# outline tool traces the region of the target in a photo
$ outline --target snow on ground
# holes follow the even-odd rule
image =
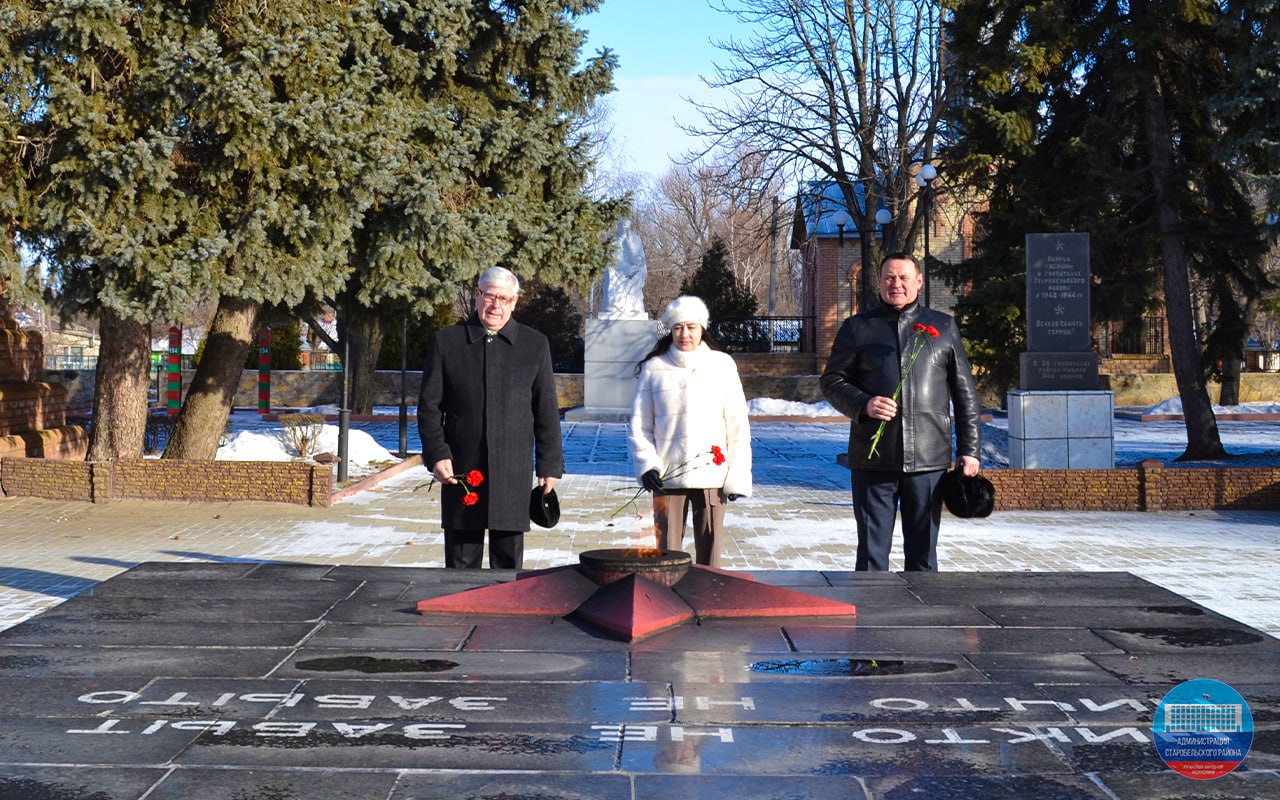
[[[289,461],[298,459],[299,452],[288,444],[283,427],[278,423],[263,422],[255,412],[233,412],[228,422],[228,431],[216,455],[217,460],[265,461]],[[373,473],[401,460],[376,440],[371,433],[354,426],[348,430],[348,470],[350,475],[358,476]],[[313,452],[338,454],[339,426],[326,423],[319,436]],[[413,438],[416,442],[416,429]]]
[[[812,417],[841,416],[840,412],[835,409],[829,402],[824,401],[812,404],[769,398],[755,398],[748,401],[748,413],[753,416],[779,416]]]
[[[1280,413],[1280,403],[1256,402],[1239,405],[1227,406],[1213,405],[1215,415],[1237,414]],[[1174,397],[1164,401],[1147,409],[1143,413],[1151,415],[1181,415],[1183,411],[1181,397]]]

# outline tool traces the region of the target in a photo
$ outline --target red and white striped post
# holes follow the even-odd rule
[[[269,327],[264,327],[259,330],[258,341],[258,356],[259,372],[258,395],[258,410],[261,415],[266,415],[270,413],[271,352],[272,332]]]
[[[181,374],[182,334],[181,328],[177,326],[172,326],[169,330],[169,343],[167,357],[167,387],[166,406],[168,415],[176,415],[180,412],[182,378]]]

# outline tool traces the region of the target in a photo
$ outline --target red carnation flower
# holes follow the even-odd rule
[[[478,502],[478,495],[474,492],[469,492],[461,499],[464,506],[475,506]]]
[[[481,471],[473,469],[466,474],[465,483],[472,487],[476,487],[483,483],[484,477]]]
[[[891,397],[893,401],[898,401],[904,385],[916,361],[926,344],[924,337],[938,338],[941,334],[936,327],[917,323],[912,326],[914,335],[911,343],[912,349],[907,363],[901,374],[899,381]],[[868,460],[876,456],[879,443],[886,429],[887,421],[882,419],[871,441]]]
[[[660,476],[663,481],[683,475],[700,466],[705,465],[705,461],[709,457],[712,464],[719,466],[725,463],[727,458],[719,446],[712,445],[709,450],[700,452],[686,461],[668,470]],[[609,515],[611,519],[629,507],[633,507],[646,490],[642,487],[625,503]],[[620,489],[617,491],[624,491],[627,489]]]

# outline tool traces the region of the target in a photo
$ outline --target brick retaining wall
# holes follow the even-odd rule
[[[205,502],[244,501],[262,501],[328,507],[333,489],[333,473],[329,466],[298,462],[216,461],[129,459],[116,462],[96,462],[19,458],[0,458],[0,489],[5,497],[27,496],[66,501],[103,502],[131,499]]]
[[[1225,467],[1168,468],[1157,462],[1145,462],[1137,467],[1106,470],[1004,469],[985,469],[982,474],[990,479],[996,490],[996,510],[1122,511],[1280,510],[1280,467],[1237,468]]]
[[[331,468],[302,462],[193,461],[141,459],[109,463],[4,457],[0,462],[0,488],[5,496],[32,496],[56,500],[98,502],[133,499],[211,502],[254,500],[328,507],[334,486]],[[1136,467],[1105,470],[1046,470],[990,469],[983,472],[996,487],[996,510],[1076,511],[1109,511],[1280,510],[1280,468],[1168,468],[1153,462]]]

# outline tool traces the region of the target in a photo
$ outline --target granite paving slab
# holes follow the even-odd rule
[[[844,726],[853,723],[861,725],[929,725],[960,727],[982,724],[1023,725],[1073,723],[1071,703],[1054,701],[1042,688],[1030,684],[921,682],[912,684],[799,678],[790,681],[737,684],[678,682],[672,687],[674,722],[693,724],[736,724],[783,723]]]
[[[6,765],[0,773],[0,798],[11,800],[136,800],[164,778],[168,770],[160,768],[98,767],[38,766],[22,766]]]
[[[76,596],[39,616],[42,621],[60,620],[75,621],[175,622],[193,625],[223,622],[230,620],[247,620],[256,623],[306,621],[312,622],[321,620],[334,605],[327,597],[299,598],[283,592],[271,601],[260,598],[194,598],[179,596],[160,598],[136,598],[120,595],[112,597]]]
[[[22,676],[0,676],[0,717],[53,716],[73,716],[89,713],[89,708],[79,697],[104,690],[104,681],[98,677],[37,676],[26,675]],[[136,695],[155,679],[153,675],[118,675],[113,677],[109,684],[116,697]]]
[[[1193,781],[1167,770],[1139,774],[1129,773],[1102,773],[1097,778],[1120,800],[1149,800],[1156,797],[1165,800],[1251,800],[1280,797],[1280,773],[1254,770],[1245,771],[1239,770],[1211,781]]]
[[[427,677],[447,675],[457,680],[492,680],[535,679],[545,681],[604,681],[622,680],[627,677],[627,655],[625,651],[610,653],[548,652],[511,651],[503,652],[438,651],[426,652],[409,652],[394,650],[363,650],[356,654],[337,652],[327,648],[301,648],[272,674],[279,676],[313,678],[322,675],[332,677],[376,677],[382,680],[419,680]]]
[[[309,648],[428,650],[458,650],[477,627],[473,623],[448,621],[441,624],[435,620],[428,620],[409,618],[402,624],[368,623],[354,623],[345,620],[323,624],[306,642]]]
[[[356,721],[336,721],[319,719],[238,724],[232,730],[209,730],[173,759],[183,765],[226,766],[243,768],[276,767],[348,769],[393,769],[397,770],[460,769],[484,771],[528,771],[610,772],[614,766],[619,745],[587,725],[490,723],[387,720],[372,718]]]
[[[789,800],[865,800],[869,796],[858,781],[842,776],[804,776],[673,774],[669,775],[640,775],[635,778],[635,800],[661,800],[665,798],[681,798],[685,800],[719,800],[724,797],[739,800],[775,800],[780,797]]]
[[[398,775],[393,772],[327,770],[319,774],[313,771],[270,769],[232,771],[220,769],[180,768],[170,771],[147,796],[147,800],[297,800],[349,800],[388,797],[396,784]]]
[[[1072,625],[1093,628],[1141,627],[1146,628],[1200,628],[1210,624],[1222,628],[1248,628],[1248,626],[1189,602],[1174,605],[1144,605],[1134,606],[1112,605],[1077,606],[1071,618]],[[999,606],[984,602],[981,606],[981,613],[999,625],[1014,627],[1045,627],[1062,622],[1062,612],[1058,606]]]
[[[295,646],[308,639],[318,626],[312,622],[296,622],[292,623],[211,621],[201,623],[198,628],[187,622],[154,622],[145,626],[125,621],[69,619],[51,616],[30,620],[0,632],[0,645],[76,645],[92,638],[101,637],[116,646],[177,646],[268,647]]]
[[[1069,653],[1028,653],[1006,654],[971,653],[965,656],[970,663],[990,680],[1004,682],[1031,682],[1039,684],[1104,684],[1109,682],[1124,683],[1124,679],[1106,668],[1095,658]],[[1122,654],[1110,657],[1118,663],[1133,656]]]
[[[536,774],[509,775],[499,774],[484,775],[468,774],[411,774],[403,777],[387,800],[436,800],[441,797],[455,800],[639,800],[639,795],[633,795],[631,777],[622,774],[606,775],[565,772],[548,772]],[[655,798],[663,797],[670,798],[675,795],[648,795]]]
[[[829,681],[875,678],[885,683],[944,682],[987,682],[991,680],[961,655],[936,655],[902,658],[877,657],[843,651],[797,653],[653,650],[633,650],[630,667],[633,680],[714,681],[728,683],[794,682],[798,680]]]
[[[383,720],[468,722],[565,723],[586,720],[601,722],[667,722],[673,715],[670,685],[628,681],[593,681],[585,684],[573,683],[483,681],[403,681],[392,684],[374,680],[337,680],[318,679],[301,682],[293,690],[294,697],[272,712],[272,719],[284,720],[327,719],[355,720],[373,717]]]
[[[157,717],[192,719],[252,719],[274,717],[293,702],[301,682],[293,679],[219,677],[215,678],[156,678],[139,691],[128,691],[119,679],[99,680],[94,690],[77,694],[78,712],[104,714],[114,718]]]
[[[925,763],[931,775],[969,775],[1068,774],[1072,772],[1035,729],[993,727],[855,726],[844,729],[822,727],[670,726],[627,726],[620,765],[623,770],[654,773],[753,774],[842,775],[859,778],[900,774],[920,769]]]
[[[883,628],[845,627],[787,624],[785,630],[795,649],[800,652],[841,650],[869,654],[1032,653],[1055,652],[1078,653],[1117,653],[1121,648],[1091,631],[1067,627],[1055,628],[996,628],[986,627],[964,628]]]
[[[34,646],[26,645],[8,646],[0,645],[0,676],[19,676],[42,677],[55,676],[78,677],[85,675],[133,677],[142,674],[195,677],[211,676],[251,677],[265,675],[292,651],[287,645],[279,648],[185,647],[132,647]]]

